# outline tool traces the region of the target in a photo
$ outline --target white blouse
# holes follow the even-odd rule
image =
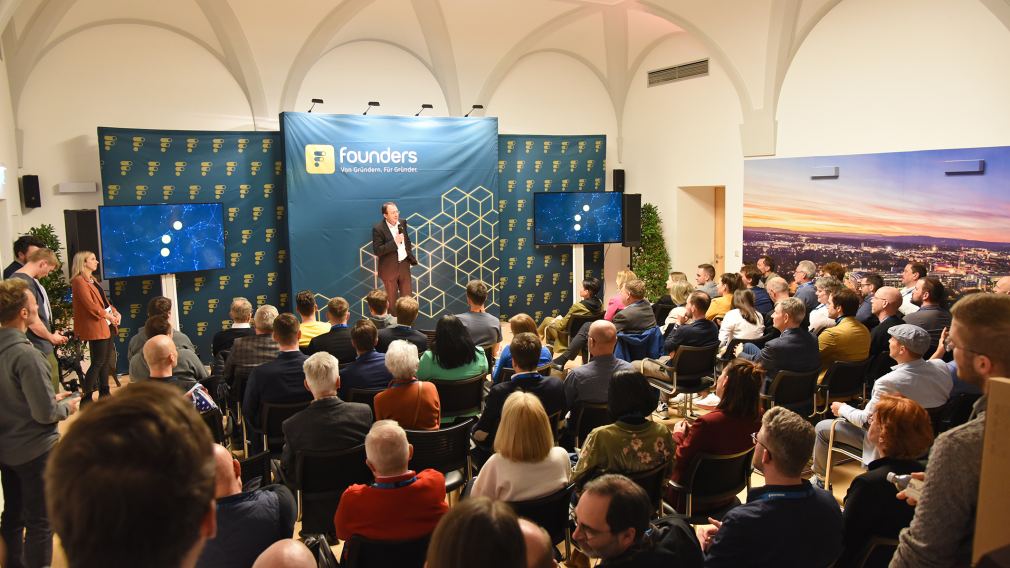
[[[753,324],[744,319],[739,309],[734,309],[727,312],[722,322],[719,333],[720,344],[724,346],[734,339],[758,339],[762,337],[764,333],[764,328],[763,317],[759,312],[756,319],[757,323]]]
[[[483,466],[474,482],[470,495],[488,497],[493,499],[512,502],[534,499],[554,493],[567,485],[571,474],[571,462],[567,450],[560,447],[553,447],[545,459],[536,463],[514,462],[495,453]]]

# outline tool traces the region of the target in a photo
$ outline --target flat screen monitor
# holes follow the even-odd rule
[[[220,203],[200,204],[111,206],[99,207],[100,233],[102,249],[103,273],[107,279],[197,271],[225,268],[223,209]]]
[[[536,245],[557,245],[614,243],[622,241],[622,225],[623,193],[611,192],[534,192],[534,237]]]

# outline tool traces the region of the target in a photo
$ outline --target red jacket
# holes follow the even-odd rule
[[[699,417],[688,429],[685,437],[673,436],[677,446],[675,457],[675,467],[672,479],[677,482],[690,471],[694,457],[701,453],[718,454],[731,454],[745,451],[754,445],[750,435],[760,429],[760,417],[751,420],[732,417],[719,410],[715,410],[707,414]]]
[[[397,485],[415,477],[412,471],[400,476],[385,478],[377,478],[377,483],[369,485],[356,484],[349,487],[341,497],[334,521],[337,537],[344,541],[355,535],[376,540],[411,540],[430,534],[447,510],[444,475],[436,470],[427,469],[417,473],[415,481],[398,487],[383,487],[382,484]]]

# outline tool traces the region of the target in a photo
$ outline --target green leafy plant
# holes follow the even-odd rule
[[[63,245],[53,226],[48,224],[30,228],[29,234],[38,238],[56,255],[61,265],[60,269],[52,270],[50,274],[40,280],[49,298],[53,317],[52,322],[53,331],[68,331],[72,326],[73,312],[69,284],[62,269],[63,259]],[[66,358],[79,358],[83,356],[84,342],[75,338],[58,349],[58,355],[61,359]]]
[[[671,263],[663,235],[662,223],[657,205],[647,203],[642,205],[641,218],[642,237],[640,246],[632,249],[632,268],[636,275],[646,283],[647,297],[656,299],[666,293],[666,282],[669,274]]]

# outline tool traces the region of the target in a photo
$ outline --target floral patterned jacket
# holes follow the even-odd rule
[[[587,437],[580,454],[579,460],[573,471],[572,480],[581,484],[590,478],[603,473],[626,473],[650,470],[666,462],[668,469],[667,476],[672,472],[675,447],[669,428],[664,424],[647,420],[642,424],[631,424],[621,421],[594,429]]]

